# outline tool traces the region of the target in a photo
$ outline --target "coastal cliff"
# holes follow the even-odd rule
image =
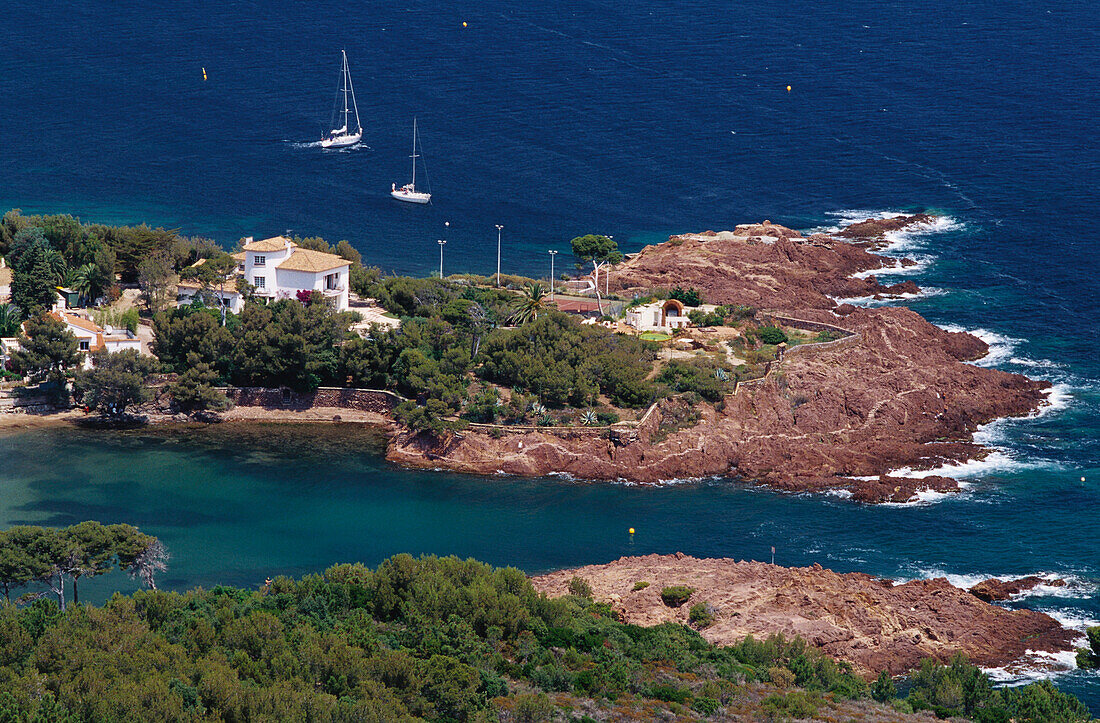
[[[742,383],[718,405],[698,405],[698,422],[669,432],[663,421],[675,415],[676,400],[664,400],[627,439],[589,433],[528,430],[495,436],[469,429],[441,439],[425,435],[397,434],[388,446],[388,459],[404,465],[485,474],[501,473],[531,476],[561,473],[584,479],[652,482],[730,474],[785,490],[844,490],[864,502],[907,502],[926,489],[944,493],[959,487],[946,473],[919,477],[890,475],[899,468],[933,470],[987,454],[972,438],[977,426],[999,417],[1028,415],[1043,403],[1049,383],[965,363],[985,356],[989,347],[974,335],[946,332],[904,307],[861,308],[837,304],[834,297],[910,293],[913,283],[886,287],[871,276],[853,276],[897,261],[871,252],[884,233],[913,224],[928,223],[929,216],[863,222],[847,229],[847,240],[819,234],[804,238],[796,231],[770,223],[739,227],[733,232],[679,235],[660,245],[647,247],[616,269],[613,282],[625,296],[656,287],[683,286],[697,288],[708,302],[768,308],[786,317],[843,328],[853,336],[848,343],[790,352],[761,380]]]
[[[679,553],[620,558],[612,563],[559,571],[531,579],[535,589],[553,597],[567,594],[570,581],[577,576],[589,584],[596,600],[609,601],[624,622],[646,626],[667,622],[689,623],[690,608],[699,602],[710,606],[715,622],[699,630],[703,637],[715,644],[734,644],[750,634],[759,639],[778,632],[788,637],[799,636],[832,657],[849,662],[860,674],[871,677],[884,669],[892,675],[909,672],[928,656],[946,662],[958,651],[981,667],[1004,667],[1036,653],[1057,653],[1072,650],[1073,633],[1045,614],[1029,610],[1008,610],[988,603],[942,579],[918,580],[897,584],[861,573],[839,574],[821,567],[789,568],[757,562],[722,559],[698,559]],[[675,608],[662,601],[661,590],[666,586],[687,586],[694,589],[689,600]]]

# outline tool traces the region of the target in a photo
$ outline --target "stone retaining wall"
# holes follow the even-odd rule
[[[401,396],[386,390],[378,390],[322,387],[312,392],[299,393],[287,388],[277,389],[258,387],[230,387],[221,389],[236,406],[294,410],[299,411],[318,407],[341,408],[388,415],[398,404],[404,400]]]
[[[800,319],[769,313],[764,313],[763,318],[770,323],[777,326],[781,325],[813,332],[830,331],[843,334],[842,338],[827,342],[814,342],[802,344],[787,348],[782,357],[798,353],[807,353],[813,351],[823,351],[852,346],[858,343],[861,337],[858,333],[830,323]]]

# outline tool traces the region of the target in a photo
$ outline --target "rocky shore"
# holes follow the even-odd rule
[[[702,405],[698,424],[667,435],[654,433],[675,401],[667,401],[625,441],[592,434],[558,434],[534,430],[497,437],[469,430],[444,440],[398,434],[388,447],[387,458],[403,465],[484,474],[502,473],[530,476],[563,473],[579,478],[647,483],[725,474],[791,491],[841,490],[862,502],[909,502],[925,491],[948,492],[958,489],[949,466],[989,453],[972,439],[977,427],[1000,417],[1028,415],[1040,407],[1051,384],[966,363],[984,357],[989,347],[971,334],[946,332],[904,307],[859,308],[835,303],[835,298],[907,293],[917,288],[911,283],[885,287],[872,275],[852,276],[896,262],[871,251],[886,232],[930,222],[928,215],[865,221],[845,229],[844,238],[816,234],[808,237],[771,223],[739,226],[732,232],[682,235],[645,249],[616,268],[612,283],[624,296],[656,287],[695,287],[709,303],[749,305],[806,321],[828,323],[856,334],[851,343],[789,355],[761,381],[742,385],[720,405]],[[892,473],[900,468],[943,471],[919,478]]]
[[[883,669],[894,675],[912,670],[927,656],[946,662],[958,651],[982,667],[1004,667],[1036,653],[1057,653],[1072,650],[1073,633],[1045,614],[1028,610],[1008,610],[991,604],[941,578],[897,584],[860,573],[839,574],[821,567],[789,568],[763,563],[728,559],[699,559],[679,554],[621,558],[611,563],[555,572],[532,579],[536,589],[552,597],[567,594],[570,580],[578,576],[591,586],[595,600],[609,601],[625,622],[647,626],[671,621],[688,625],[691,606],[701,602],[715,615],[713,624],[699,629],[704,638],[715,644],[734,644],[751,634],[759,639],[778,632],[788,637],[798,635],[832,657],[849,662],[860,673],[871,678]],[[662,587],[684,585],[693,589],[689,601],[672,608],[661,599]]]

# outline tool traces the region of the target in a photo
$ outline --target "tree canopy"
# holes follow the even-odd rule
[[[80,364],[81,358],[76,337],[67,328],[63,323],[48,315],[44,314],[28,320],[24,323],[25,334],[20,337],[20,349],[13,354],[13,364],[34,381],[47,381],[57,385],[64,385],[66,375]]]
[[[130,408],[149,400],[151,395],[148,385],[149,377],[158,370],[159,364],[154,358],[140,354],[137,350],[127,349],[115,352],[100,349],[92,354],[93,367],[77,372],[74,379],[74,397],[85,406],[106,416],[117,417],[125,415]]]
[[[570,243],[573,254],[583,262],[609,263],[615,264],[622,260],[623,256],[614,240],[604,235],[587,234],[572,239]]]

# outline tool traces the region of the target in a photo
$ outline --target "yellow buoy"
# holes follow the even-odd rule
[[[207,74],[205,68],[205,67],[202,68],[203,80],[206,81],[207,79]]]
[[[788,93],[791,92],[792,88],[792,86],[787,84],[786,89]]]
[[[632,527],[628,529],[628,533],[632,535],[635,533],[635,529]]]
[[[462,25],[465,29],[467,26],[467,22],[465,21],[463,21]]]

